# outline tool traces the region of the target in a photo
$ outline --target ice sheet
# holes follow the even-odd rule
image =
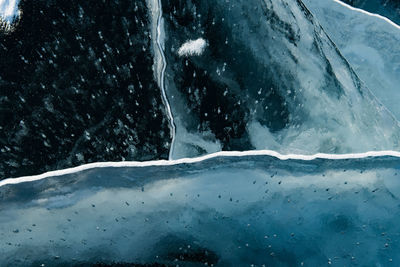
[[[132,165],[75,170],[60,176],[52,176],[34,181],[0,186],[0,239],[0,264],[7,266],[68,264],[109,263],[114,262],[148,264],[153,263],[181,265],[187,264],[252,265],[284,266],[359,265],[396,265],[400,260],[399,227],[400,159],[392,156],[365,157],[372,154],[340,156],[345,159],[325,159],[291,155],[287,157],[304,159],[280,159],[272,153],[264,152],[232,155],[215,155],[199,159],[187,159],[180,162],[162,161]]]

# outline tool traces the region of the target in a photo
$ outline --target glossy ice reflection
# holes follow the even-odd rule
[[[243,158],[233,157],[220,157],[196,163],[165,166],[95,169],[58,177],[51,177],[40,181],[0,187],[1,204],[0,235],[2,241],[0,245],[1,265],[26,265],[34,263],[57,264],[79,264],[97,262],[184,264],[202,265],[206,262],[216,265],[264,265],[273,266],[322,265],[328,264],[343,265],[395,264],[400,261],[399,232],[400,162],[398,158],[384,157],[344,160],[279,160],[270,156],[248,156]]]

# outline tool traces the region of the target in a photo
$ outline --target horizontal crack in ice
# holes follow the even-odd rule
[[[253,150],[249,151],[222,151],[194,158],[184,158],[176,160],[159,160],[139,162],[135,161],[109,162],[103,162],[91,163],[71,168],[49,172],[38,175],[28,176],[16,178],[10,178],[0,181],[0,187],[10,184],[17,184],[25,182],[31,182],[44,179],[49,177],[60,176],[75,173],[82,171],[96,168],[119,167],[138,167],[161,166],[168,166],[182,164],[188,164],[200,162],[209,159],[221,157],[234,157],[257,156],[269,156],[277,158],[281,160],[298,160],[311,161],[317,159],[339,160],[348,159],[358,159],[370,157],[381,157],[388,156],[400,158],[400,152],[396,151],[372,151],[361,153],[337,154],[331,154],[319,153],[311,155],[289,154],[284,155],[272,150]]]

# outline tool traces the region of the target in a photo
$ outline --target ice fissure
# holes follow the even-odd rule
[[[163,31],[162,26],[163,16],[162,5],[161,0],[157,0],[157,7],[158,13],[156,29],[157,27],[157,36],[156,40],[158,49],[159,49],[159,53],[161,57],[161,61],[162,67],[159,76],[159,85],[161,89],[163,102],[165,106],[169,121],[170,125],[171,137],[171,142],[169,154],[169,159],[173,159],[172,158],[174,146],[175,136],[176,129],[173,116],[167,94],[165,88],[165,72],[167,63],[164,52],[164,47],[162,43],[163,37],[162,38]]]

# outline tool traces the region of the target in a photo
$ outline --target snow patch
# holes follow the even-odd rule
[[[189,56],[196,55],[198,56],[202,54],[204,50],[206,45],[206,41],[202,38],[201,38],[194,40],[190,40],[186,42],[179,48],[178,52],[179,56]]]
[[[14,17],[19,15],[18,6],[19,0],[0,0],[0,16],[1,18],[9,23],[10,23],[13,21]]]

